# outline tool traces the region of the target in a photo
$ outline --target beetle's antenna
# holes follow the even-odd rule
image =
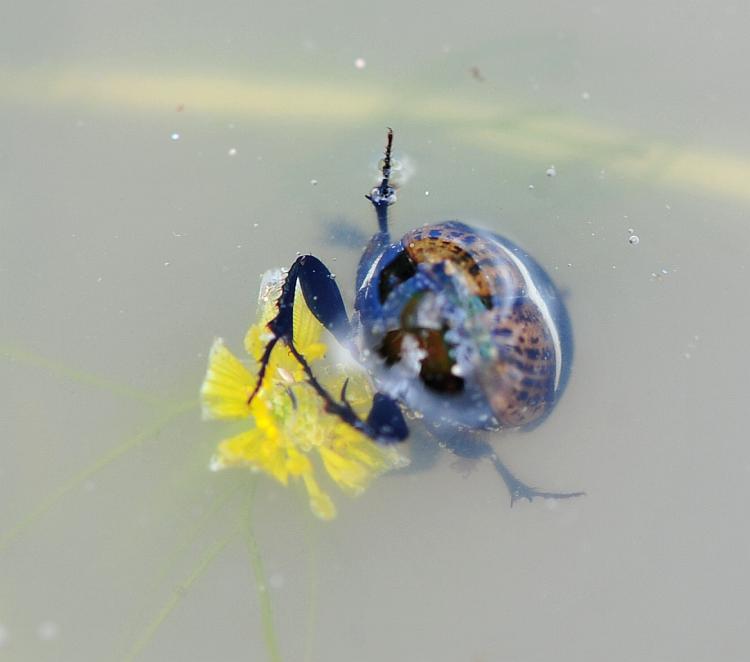
[[[376,187],[365,197],[372,202],[376,210],[380,232],[387,236],[388,234],[388,207],[396,202],[396,193],[394,188],[390,186],[389,181],[391,174],[391,157],[393,138],[393,131],[389,126],[387,136],[387,141],[382,170],[382,178],[380,184]]]

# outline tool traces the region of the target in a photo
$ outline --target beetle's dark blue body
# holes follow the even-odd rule
[[[282,339],[306,371],[309,382],[323,400],[326,409],[379,442],[402,441],[409,434],[400,406],[422,414],[432,424],[444,422],[471,429],[528,428],[538,424],[551,412],[567,384],[572,358],[572,337],[569,319],[560,295],[545,271],[522,249],[503,237],[454,221],[419,227],[393,243],[388,231],[387,208],[395,202],[395,192],[390,183],[392,134],[389,130],[381,183],[367,196],[375,207],[380,227],[367,246],[357,269],[355,312],[350,322],[338,288],[328,269],[314,255],[299,256],[290,269],[278,301],[278,315],[268,324],[272,337],[265,350],[252,399],[262,383],[272,348]],[[368,367],[378,387],[368,419],[361,420],[347,402],[345,389],[337,398],[325,390],[293,343],[294,294],[298,281],[311,312]],[[516,479],[484,440],[449,442],[452,451],[468,457],[490,457],[509,488],[512,498],[539,496],[564,499],[581,493],[539,492]]]

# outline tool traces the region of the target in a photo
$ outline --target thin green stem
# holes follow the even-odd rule
[[[63,363],[21,348],[4,345],[0,345],[0,356],[12,362],[18,362],[44,369],[51,373],[68,379],[72,381],[96,387],[122,397],[153,405],[164,405],[167,401],[161,397],[146,393],[136,388],[121,384],[115,381],[90,373],[70,367]]]
[[[264,566],[255,536],[253,527],[252,512],[258,481],[254,480],[245,517],[245,536],[249,559],[255,578],[258,597],[261,613],[263,634],[270,662],[282,662],[273,620],[272,608]]]
[[[182,556],[191,546],[201,533],[205,532],[208,526],[214,521],[216,516],[232,498],[236,496],[239,491],[244,485],[238,483],[228,489],[216,499],[211,507],[198,521],[195,525],[190,528],[184,541],[172,550],[160,565],[154,581],[152,585],[156,586],[162,584],[169,572],[173,569],[178,558]]]
[[[83,485],[89,479],[126,453],[152,438],[174,419],[180,415],[195,408],[197,404],[195,399],[175,405],[153,424],[108,451],[82,470],[77,473],[46,497],[29,513],[0,536],[0,553],[4,550],[31,526],[38,521],[67,494]]]
[[[305,662],[312,662],[317,616],[318,576],[317,571],[317,562],[318,522],[310,516],[309,510],[305,504],[304,514],[306,521],[305,529],[308,554],[308,593],[304,658]]]
[[[129,662],[137,658],[150,643],[160,627],[173,612],[195,583],[205,572],[210,565],[240,532],[235,529],[228,535],[214,544],[196,566],[187,578],[176,587],[168,600],[137,639],[123,658],[123,662]]]

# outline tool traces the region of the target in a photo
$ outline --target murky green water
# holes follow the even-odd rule
[[[747,367],[750,145],[746,125],[747,7],[730,3],[579,3],[531,8],[511,3],[320,5],[73,4],[10,7],[0,29],[0,190],[2,321],[0,336],[3,406],[0,468],[0,658],[11,660],[254,660],[275,659],[337,661],[744,660],[750,653],[746,604],[750,457],[743,427]],[[571,383],[554,415],[533,433],[497,435],[498,453],[522,477],[541,488],[588,491],[577,501],[509,505],[502,482],[488,463],[468,474],[445,452],[429,471],[386,475],[358,500],[337,496],[339,517],[329,524],[314,520],[301,493],[244,472],[210,473],[207,462],[226,428],[201,422],[197,395],[211,341],[218,334],[237,350],[254,312],[260,273],[291,262],[297,252],[313,252],[332,266],[350,302],[358,251],[335,245],[327,229],[333,220],[370,232],[375,219],[363,195],[371,185],[387,125],[396,130],[396,150],[413,171],[393,210],[394,235],[425,222],[456,218],[490,227],[528,248],[568,294],[577,350]]]

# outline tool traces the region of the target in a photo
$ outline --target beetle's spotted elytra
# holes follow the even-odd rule
[[[402,409],[420,414],[429,425],[461,431],[535,427],[549,415],[566,387],[572,359],[572,333],[567,311],[557,288],[541,266],[519,246],[499,235],[453,220],[418,227],[394,242],[388,229],[388,211],[397,198],[391,179],[393,133],[389,128],[380,182],[367,196],[375,210],[379,227],[365,248],[357,268],[354,312],[350,320],[338,287],[327,267],[313,255],[300,255],[290,267],[277,302],[278,313],[267,326],[272,335],[266,347],[251,401],[261,386],[271,352],[281,339],[306,372],[308,382],[321,398],[327,411],[381,443],[403,441],[409,434]],[[345,391],[332,395],[321,385],[303,355],[294,347],[293,310],[297,283],[312,314],[369,370],[377,389],[369,415],[363,420],[348,404]],[[485,440],[454,433],[444,443],[459,456],[491,459],[508,487],[512,499],[541,497],[560,498],[579,496],[581,492],[545,492],[534,489],[514,477]]]

